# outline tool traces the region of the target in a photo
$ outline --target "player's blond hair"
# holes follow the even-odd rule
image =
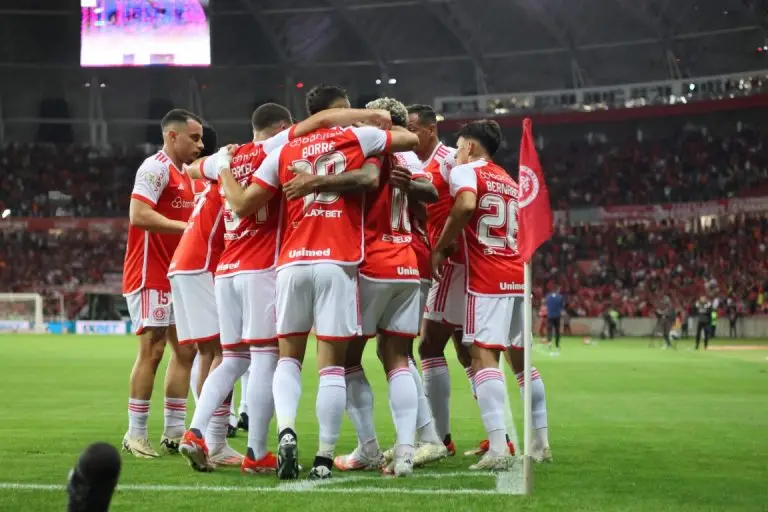
[[[393,125],[404,127],[407,127],[408,111],[404,104],[394,98],[382,97],[365,104],[367,109],[380,109],[388,111],[390,113]]]

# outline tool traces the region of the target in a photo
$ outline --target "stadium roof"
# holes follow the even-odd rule
[[[765,68],[768,52],[755,51],[766,44],[766,1],[762,0],[212,0],[213,61],[215,65],[286,70],[319,70],[307,75],[306,81],[331,76],[334,69],[382,78],[421,75],[419,86],[452,80],[454,89],[435,93],[465,94],[565,88],[582,85],[602,85],[707,75]],[[3,0],[0,10],[0,64],[77,65],[79,10],[62,8],[60,0]]]

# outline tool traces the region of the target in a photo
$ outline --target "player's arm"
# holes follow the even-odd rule
[[[296,174],[293,179],[284,185],[283,190],[288,199],[296,199],[317,192],[343,192],[374,189],[379,185],[380,170],[382,163],[381,157],[368,157],[360,169],[351,170],[337,175],[318,176],[299,172],[293,168],[288,169]]]
[[[133,225],[146,231],[163,234],[181,234],[187,226],[185,222],[169,219],[155,210],[162,193],[169,181],[168,169],[154,159],[148,159],[141,166],[137,172],[129,206],[129,222]]]
[[[153,206],[143,200],[132,197],[130,201],[129,210],[129,220],[131,224],[148,232],[163,234],[181,234],[186,229],[186,222],[169,219],[156,211]]]
[[[398,126],[393,126],[388,132],[391,138],[389,150],[395,152],[409,151],[415,149],[418,145],[418,136],[405,128]]]
[[[385,110],[359,109],[328,109],[313,115],[307,119],[296,124],[291,135],[294,137],[302,136],[323,128],[330,128],[336,126],[350,126],[358,124],[362,124],[378,126],[382,128],[389,128],[391,125],[391,116],[389,112]]]
[[[454,202],[446,222],[436,244],[433,248],[432,257],[432,267],[434,278],[442,280],[441,270],[444,262],[454,250],[456,240],[471,218],[477,206],[477,179],[473,168],[468,165],[463,165],[454,168],[450,175],[449,182],[450,193],[454,198]]]
[[[389,184],[395,187],[407,192],[409,200],[420,202],[432,203],[438,201],[438,193],[435,187],[423,173],[420,175],[415,175],[406,167],[397,165],[391,169]]]
[[[441,234],[433,250],[434,252],[448,254],[457,238],[471,218],[476,208],[477,200],[476,192],[469,190],[463,190],[456,196],[448,218]]]
[[[282,147],[270,153],[251,177],[251,181],[247,188],[241,187],[227,166],[220,169],[220,179],[226,198],[235,214],[241,217],[252,215],[269,202],[280,189],[279,172],[279,164]]]

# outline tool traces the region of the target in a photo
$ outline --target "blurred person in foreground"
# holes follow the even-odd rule
[[[100,441],[89,446],[80,456],[76,465],[69,473],[67,489],[68,497],[68,512],[100,512],[107,511],[119,478],[121,467],[121,460],[118,451],[111,445]]]

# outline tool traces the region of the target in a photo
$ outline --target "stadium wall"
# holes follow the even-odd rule
[[[741,317],[737,324],[737,330],[739,337],[752,338],[768,338],[768,316]],[[624,336],[635,337],[649,337],[656,324],[656,318],[623,318],[620,322],[620,328]],[[603,330],[604,322],[603,318],[587,317],[578,317],[571,320],[571,331],[574,336],[583,336],[598,337]],[[719,318],[717,325],[716,335],[722,338],[727,337],[729,326],[727,318]],[[537,320],[534,324],[534,333],[538,333],[541,321]],[[689,331],[695,335],[695,327]]]

